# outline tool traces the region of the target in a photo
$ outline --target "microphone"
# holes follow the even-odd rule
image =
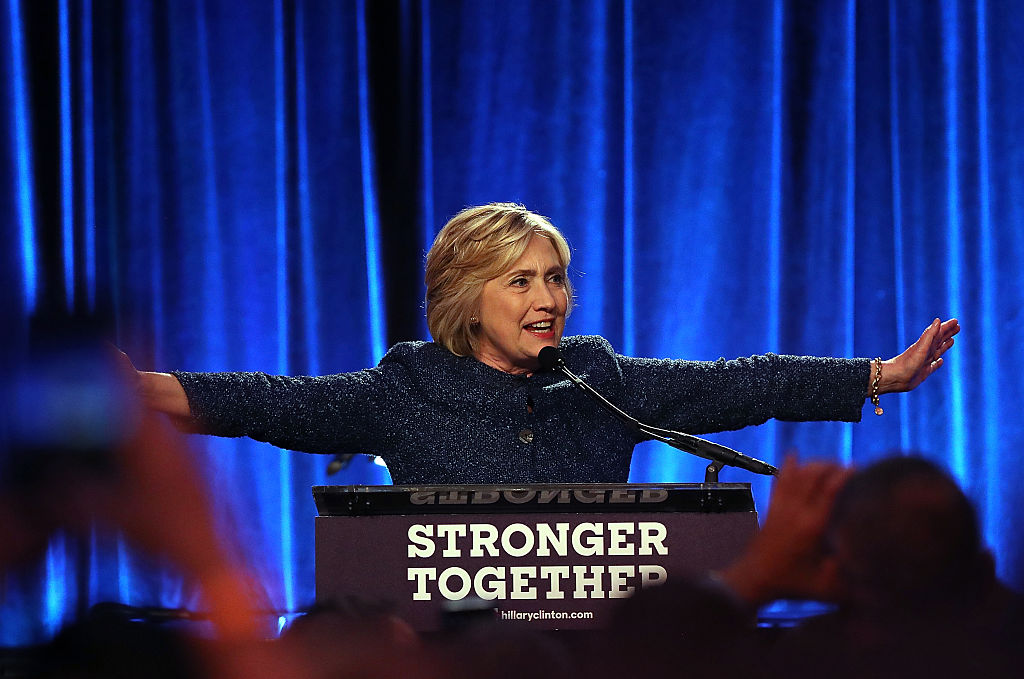
[[[560,350],[556,347],[552,346],[545,346],[539,351],[538,360],[542,371],[548,371],[564,365]]]
[[[775,475],[779,472],[776,467],[755,458],[750,457],[728,447],[688,434],[660,428],[640,422],[610,402],[583,380],[567,369],[558,347],[546,346],[539,351],[538,360],[543,371],[558,370],[618,419],[635,431],[688,453],[716,462],[720,465],[738,467],[757,474]]]

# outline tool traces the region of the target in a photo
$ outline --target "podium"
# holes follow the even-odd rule
[[[541,629],[592,629],[605,627],[617,600],[684,574],[722,567],[738,556],[759,527],[749,484],[598,484],[459,486],[314,486],[312,491],[319,515],[315,519],[315,584],[318,603],[353,595],[392,604],[398,614],[419,631],[440,630],[444,613],[462,609],[491,610],[497,619]]]

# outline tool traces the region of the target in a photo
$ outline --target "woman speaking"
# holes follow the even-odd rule
[[[539,370],[538,353],[546,346],[558,347],[566,365],[628,414],[654,426],[697,434],[737,429],[767,421],[859,420],[866,397],[877,407],[879,394],[913,390],[942,364],[942,356],[953,344],[958,322],[935,320],[909,349],[889,361],[767,355],[713,362],[636,358],[619,355],[599,336],[563,336],[566,317],[572,307],[572,286],[566,275],[571,255],[564,237],[547,219],[516,204],[498,203],[464,209],[443,227],[426,257],[427,319],[433,342],[402,342],[391,348],[376,367],[351,373],[313,377],[274,376],[261,373],[139,373],[142,394],[148,406],[189,423],[192,429],[217,436],[245,436],[288,449],[314,453],[373,453],[384,458],[395,484],[626,482],[634,446],[646,437],[605,412],[560,373]]]

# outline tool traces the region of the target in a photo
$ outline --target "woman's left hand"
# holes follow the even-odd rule
[[[956,318],[945,321],[936,318],[925,330],[919,339],[898,356],[882,362],[882,374],[879,383],[878,393],[905,392],[916,388],[943,364],[943,355],[954,343],[954,336],[961,330]],[[874,378],[874,369],[871,370],[868,387],[869,396]]]

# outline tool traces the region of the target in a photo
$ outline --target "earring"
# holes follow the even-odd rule
[[[479,324],[479,319],[474,315],[475,316],[470,316],[469,321],[470,325],[475,325]]]

